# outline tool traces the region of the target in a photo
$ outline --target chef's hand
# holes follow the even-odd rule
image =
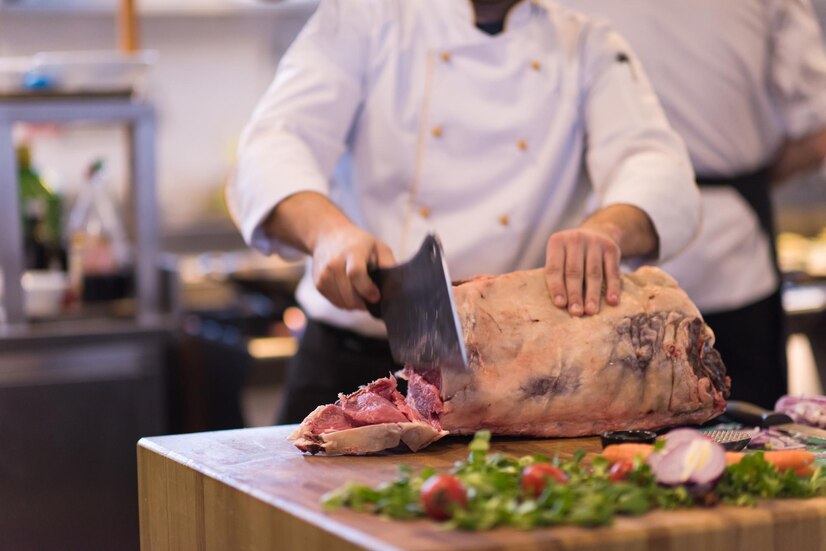
[[[555,233],[549,239],[546,251],[546,282],[553,303],[560,308],[566,308],[571,315],[580,316],[598,313],[604,283],[606,304],[614,306],[619,304],[621,290],[620,267],[620,257],[640,257],[655,258],[659,251],[659,236],[648,215],[638,207],[628,204],[613,204],[596,211],[578,228]]]
[[[376,303],[380,298],[380,292],[367,273],[368,263],[383,266],[396,264],[393,255],[388,246],[351,222],[344,213],[324,195],[314,192],[299,192],[284,199],[270,212],[263,224],[266,235],[298,249],[313,257],[313,281],[320,292],[336,306],[346,309],[365,309],[365,301]]]
[[[366,310],[365,302],[376,303],[380,298],[380,291],[369,276],[367,270],[369,264],[384,266],[395,264],[393,253],[387,245],[351,222],[329,231],[321,232],[318,237],[313,252],[313,280],[317,288],[327,299],[340,308],[349,309]]]
[[[618,305],[621,286],[619,265],[621,254],[618,242],[607,228],[593,227],[581,227],[552,234],[548,241],[546,251],[546,282],[553,303],[560,308],[566,308],[572,316],[598,314],[604,282],[607,305]]]

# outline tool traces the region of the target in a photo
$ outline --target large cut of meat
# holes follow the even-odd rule
[[[447,434],[469,434],[485,428],[499,435],[563,437],[590,435],[617,429],[658,429],[668,426],[701,423],[724,411],[730,383],[718,353],[713,349],[714,336],[695,306],[671,277],[655,267],[645,267],[624,276],[620,306],[603,305],[599,314],[577,318],[551,304],[542,269],[476,278],[455,285],[454,294],[469,358],[469,369],[463,373],[430,371],[420,372],[408,365],[401,374],[409,380],[407,398],[401,396],[392,377],[373,382],[350,396],[341,395],[338,404],[322,406],[309,415],[294,434],[298,448],[311,452],[352,453],[375,451],[405,443],[414,451]]]

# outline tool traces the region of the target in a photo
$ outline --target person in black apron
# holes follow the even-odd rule
[[[263,252],[293,258],[299,253],[310,255],[313,263],[297,289],[297,299],[310,321],[288,371],[286,401],[277,422],[300,423],[313,409],[395,370],[380,321],[370,318],[361,308],[379,298],[365,278],[368,262],[384,267],[405,259],[429,231],[440,234],[453,277],[547,267],[547,286],[553,303],[574,316],[591,315],[620,301],[620,258],[669,258],[686,245],[699,228],[700,199],[682,142],[669,126],[635,56],[608,25],[587,23],[556,4],[523,0],[428,0],[420,2],[374,2],[370,0],[324,0],[284,57],[272,88],[266,93],[240,141],[238,168],[228,188],[228,201],[246,241]],[[593,177],[589,184],[603,199],[598,210],[582,221],[587,195],[586,166]]]
[[[787,372],[785,315],[782,304],[781,290],[779,286],[769,297],[738,309],[719,313],[703,313],[704,319],[715,333],[715,347],[723,359],[729,375],[736,384],[736,398],[771,408],[779,397],[787,393]],[[769,242],[775,269],[780,276],[775,243],[775,226],[770,191],[772,168],[764,168],[753,173],[731,178],[710,178],[697,176],[698,186],[711,188],[725,186],[735,189],[753,210]],[[763,334],[766,338],[753,338]]]
[[[340,392],[349,393],[355,391],[359,386],[397,371],[404,367],[394,362],[387,339],[372,338],[321,322],[309,319],[298,349],[288,364],[287,387],[281,407],[276,416],[276,424],[300,423],[316,406],[334,402]],[[479,29],[489,35],[496,35],[504,31],[504,19],[477,23]],[[397,383],[404,394],[406,382],[400,378]]]
[[[317,406],[334,402],[340,392],[349,393],[371,381],[394,373],[404,367],[394,362],[386,339],[371,337],[310,318],[296,353],[288,364],[287,385],[282,405],[276,416],[277,424],[299,423]],[[474,2],[477,14],[476,28],[492,37],[505,31],[505,19],[501,15],[501,5],[516,3],[498,0]],[[531,64],[532,71],[540,71],[541,63],[534,60]],[[405,392],[406,382],[398,378],[397,383],[401,391]],[[624,57],[616,61],[630,65],[631,61],[625,53]],[[528,148],[527,142],[521,139],[517,144],[520,149]],[[442,54],[442,62],[450,59]],[[595,313],[584,308],[586,314]],[[499,223],[507,225],[507,220]]]
[[[677,257],[662,264],[696,304],[716,336],[715,344],[732,380],[731,398],[773,407],[777,399],[787,392],[786,339],[770,194],[771,179],[818,167],[826,155],[826,141],[816,137],[826,130],[826,59],[822,35],[810,0],[758,2],[722,2],[714,0],[556,0],[584,14],[609,20],[634,48],[648,74],[670,122],[685,141],[703,198],[704,218],[700,236]]]

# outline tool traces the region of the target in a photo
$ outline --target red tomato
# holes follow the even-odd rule
[[[426,480],[421,489],[421,499],[426,514],[433,519],[441,521],[451,518],[455,508],[465,508],[467,504],[467,497],[465,489],[459,480],[451,475],[443,474],[432,476]]]
[[[537,463],[525,467],[522,472],[521,485],[524,491],[531,494],[535,497],[539,496],[546,486],[548,481],[552,480],[558,483],[563,484],[567,482],[568,478],[564,471],[550,464],[544,463]]]
[[[622,481],[626,479],[633,468],[633,463],[629,461],[620,461],[612,464],[609,474],[609,480],[613,482],[617,482]]]

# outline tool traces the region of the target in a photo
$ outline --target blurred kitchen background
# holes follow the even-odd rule
[[[272,424],[287,361],[305,322],[291,295],[303,268],[247,251],[227,214],[222,195],[241,128],[273,76],[278,60],[315,7],[315,1],[137,0],[135,23],[125,23],[121,17],[130,0],[0,0],[0,165],[16,166],[13,181],[0,170],[0,249],[4,278],[0,336],[0,549],[58,549],[69,540],[73,549],[137,549],[137,488],[134,445],[140,436]],[[787,280],[785,300],[793,335],[789,341],[791,392],[821,394],[826,364],[826,169],[786,185],[777,194],[780,254]],[[12,144],[1,134],[10,122],[35,112],[36,123],[14,123]],[[24,205],[2,200],[14,184],[30,201]],[[16,223],[23,231],[18,241],[7,234]],[[826,0],[817,3],[823,23],[826,19]],[[129,27],[138,32],[129,44]]]

